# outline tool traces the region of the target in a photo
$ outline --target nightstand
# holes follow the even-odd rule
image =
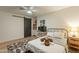
[[[69,37],[68,40],[68,46],[69,48],[73,48],[79,50],[79,37]]]

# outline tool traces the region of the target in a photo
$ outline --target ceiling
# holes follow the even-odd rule
[[[64,9],[64,8],[68,8],[70,6],[33,6],[37,8],[34,8],[38,11],[35,12],[34,11],[32,15],[28,15],[26,11],[27,10],[20,10],[20,7],[23,7],[21,6],[0,6],[0,10],[3,11],[16,14],[27,16],[37,16],[42,15],[53,12]]]

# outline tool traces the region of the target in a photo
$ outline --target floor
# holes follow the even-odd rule
[[[37,38],[36,36],[33,36],[25,38],[14,40],[1,43],[0,44],[0,53],[8,53],[7,50],[7,45],[8,45],[18,42],[18,41],[29,40],[29,41]]]

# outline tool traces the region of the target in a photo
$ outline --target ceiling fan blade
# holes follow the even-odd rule
[[[28,9],[24,6],[22,6],[21,5],[20,10],[26,10]]]
[[[37,10],[32,10],[32,12],[37,12]]]
[[[15,17],[24,18],[24,16],[14,15],[11,16]]]

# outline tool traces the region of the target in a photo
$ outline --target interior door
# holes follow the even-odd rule
[[[31,19],[29,18],[24,18],[24,37],[32,36],[31,35]]]

